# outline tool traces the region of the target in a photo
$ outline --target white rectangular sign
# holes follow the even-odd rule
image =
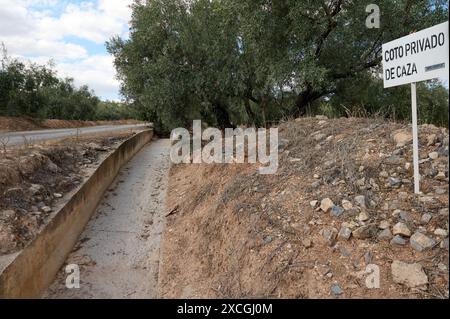
[[[442,77],[447,78],[449,70],[449,26],[448,21],[381,45],[382,49],[384,87],[386,88],[421,81]]]

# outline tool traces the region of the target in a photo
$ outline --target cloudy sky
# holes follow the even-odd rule
[[[58,73],[61,77],[69,76],[74,78],[77,85],[87,84],[103,99],[119,99],[119,84],[115,77],[112,57],[106,51],[105,42],[115,35],[126,37],[128,32],[128,22],[131,16],[130,4],[133,0],[0,0],[0,41],[5,44],[9,55],[41,63],[45,63],[51,59],[55,60]]]

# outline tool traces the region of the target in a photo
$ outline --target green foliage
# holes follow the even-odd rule
[[[314,114],[320,113],[335,117],[344,116],[380,116],[397,120],[405,120],[409,122],[411,119],[411,90],[410,85],[406,85],[385,89],[383,87],[383,81],[369,76],[358,76],[338,88],[337,93],[331,97],[327,103],[318,103],[313,105],[310,111]],[[432,123],[442,126],[449,126],[449,94],[447,89],[437,80],[426,82],[421,82],[417,84],[417,93],[418,113],[419,121],[423,123]]]
[[[109,101],[101,101],[98,105],[96,111],[95,118],[101,120],[110,120],[133,119],[137,119],[140,117],[138,113],[135,108],[131,105],[126,104],[117,102]]]
[[[448,6],[447,1],[399,0],[381,0],[377,2],[382,12],[380,29],[367,29],[365,25],[366,16],[365,7],[373,1],[332,0],[328,1],[258,0],[153,0],[134,2],[130,37],[126,40],[116,37],[107,42],[108,51],[115,56],[115,65],[122,83],[122,92],[137,108],[142,116],[154,122],[159,129],[166,131],[178,126],[189,126],[193,118],[200,118],[209,124],[222,127],[244,123],[260,125],[303,114],[327,103],[335,115],[345,114],[341,106],[362,108],[367,115],[386,111],[387,115],[401,119],[409,117],[405,107],[409,100],[405,87],[383,90],[377,77],[380,71],[381,44],[409,33],[447,20]],[[422,85],[424,107],[420,108],[423,120],[441,123],[445,88],[434,84]],[[355,96],[355,86],[360,89]]]
[[[118,103],[110,102],[101,102],[87,86],[76,88],[72,79],[62,79],[58,78],[52,64],[44,65],[31,64],[27,65],[19,60],[8,57],[4,47],[0,60],[0,115],[9,116],[27,116],[39,118],[65,119],[72,120],[114,120],[128,118],[137,118],[137,114],[132,107]]]

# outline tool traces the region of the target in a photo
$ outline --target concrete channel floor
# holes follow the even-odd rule
[[[78,243],[67,259],[66,264],[78,264],[80,272],[80,288],[67,289],[66,284],[65,264],[58,274],[54,282],[42,298],[72,298],[157,298],[159,256],[161,236],[163,228],[165,200],[170,162],[170,141],[166,139],[159,139],[147,145],[126,164],[113,183],[82,234]]]

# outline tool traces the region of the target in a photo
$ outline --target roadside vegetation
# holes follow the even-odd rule
[[[339,0],[325,1],[198,0],[192,1],[172,0],[134,1],[130,36],[127,40],[116,36],[107,43],[108,51],[115,56],[115,64],[122,82],[122,92],[147,120],[151,120],[159,130],[169,131],[175,127],[191,125],[193,119],[201,119],[211,125],[222,127],[236,126],[242,124],[269,125],[284,119],[321,113],[333,117],[378,115],[397,120],[408,120],[410,116],[410,86],[383,89],[381,74],[381,45],[391,40],[448,20],[448,3],[440,0],[428,1],[377,1],[381,14],[381,29],[367,29],[365,21],[368,14],[365,10],[370,1],[349,1]],[[448,125],[448,90],[436,81],[418,84],[419,117],[421,121],[441,125]]]
[[[0,46],[0,116],[22,116],[45,119],[78,120],[104,120],[137,119],[137,114],[129,104],[107,101],[101,101],[87,85],[76,87],[72,78],[59,78],[51,62],[46,65],[24,62],[8,56],[5,46]]]

